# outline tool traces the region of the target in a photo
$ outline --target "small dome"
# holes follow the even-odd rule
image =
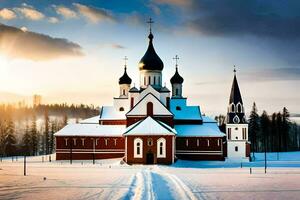
[[[128,91],[134,93],[135,92],[139,92],[139,90],[135,87],[133,87]]]
[[[151,32],[148,37],[149,39],[149,43],[148,48],[146,52],[142,58],[141,59],[139,63],[139,69],[142,70],[158,70],[162,71],[164,66],[163,62],[162,61],[158,55],[156,53],[152,42],[153,40],[153,35]]]
[[[182,84],[184,80],[179,74],[176,66],[176,71],[172,78],[170,80],[171,84]]]
[[[161,88],[160,91],[161,92],[170,92],[170,90],[165,86]]]
[[[119,78],[119,84],[131,84],[132,80],[128,75],[126,69],[126,67],[125,67],[123,76]]]

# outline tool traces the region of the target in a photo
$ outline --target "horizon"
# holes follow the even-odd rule
[[[163,80],[170,89],[170,79],[175,71],[174,55],[179,55],[179,72],[184,79],[183,95],[188,98],[188,105],[200,105],[202,112],[208,115],[226,114],[233,75],[233,65],[237,66],[237,77],[247,113],[251,111],[253,102],[256,102],[259,112],[265,110],[269,113],[281,111],[286,106],[291,113],[300,113],[300,96],[297,86],[300,82],[299,54],[297,50],[299,45],[300,30],[291,28],[300,23],[295,20],[300,3],[286,4],[278,2],[252,3],[237,5],[232,1],[228,5],[203,2],[203,6],[197,1],[189,0],[184,3],[179,1],[159,0],[127,3],[98,1],[56,1],[37,3],[31,0],[23,1],[14,0],[0,3],[0,34],[3,38],[0,43],[0,102],[15,102],[30,98],[34,93],[43,96],[43,103],[75,103],[92,104],[96,106],[111,105],[113,97],[118,96],[118,79],[123,74],[124,56],[128,57],[127,69],[129,75],[138,87],[138,62],[146,51],[149,28],[146,22],[151,15],[155,22],[151,29],[154,35],[154,48],[164,63]],[[252,20],[264,13],[261,20],[265,28],[260,27],[259,23]],[[228,14],[229,20],[219,18],[223,14]],[[272,14],[276,14],[282,22],[278,21]],[[31,45],[31,52],[26,49],[27,45]],[[208,14],[202,17],[198,12]],[[230,7],[230,14],[225,10]],[[242,20],[235,20],[238,15]],[[222,23],[228,27],[223,29]],[[262,30],[255,30],[259,26]],[[242,25],[246,21],[247,26]]]

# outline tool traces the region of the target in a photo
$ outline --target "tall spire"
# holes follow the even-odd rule
[[[234,74],[234,77],[231,89],[230,98],[229,100],[229,104],[233,103],[236,104],[240,102],[242,105],[243,103],[239,87],[238,82],[236,76],[236,68],[234,65],[234,71],[233,69]]]

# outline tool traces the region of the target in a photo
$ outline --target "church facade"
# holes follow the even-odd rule
[[[226,135],[220,131],[216,121],[206,116],[202,115],[200,106],[192,106],[188,105],[187,98],[183,96],[183,84],[184,80],[178,72],[177,59],[176,62],[175,74],[169,79],[172,86],[171,92],[167,87],[162,85],[164,64],[154,49],[153,41],[154,37],[150,28],[149,43],[146,52],[139,62],[139,88],[131,85],[132,81],[127,72],[127,67],[125,62],[124,73],[119,80],[119,87],[120,91],[118,97],[113,98],[113,106],[102,106],[99,115],[82,121],[77,124],[69,124],[55,134],[56,140],[56,159],[59,160],[79,159],[77,160],[93,159],[122,158],[129,164],[172,164],[177,159],[204,160],[225,160],[226,157],[243,158],[249,157],[248,146],[248,131],[246,122],[244,116],[244,110],[241,98],[236,101],[235,95],[240,95],[239,88],[236,88],[236,76],[234,76],[233,90],[230,97],[228,112],[228,122]],[[240,129],[243,132],[240,138]],[[231,109],[233,104],[235,109]]]

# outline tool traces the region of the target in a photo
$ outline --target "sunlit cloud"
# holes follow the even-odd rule
[[[48,20],[50,23],[55,24],[59,22],[59,19],[55,17],[49,17]]]
[[[12,26],[0,25],[0,53],[5,55],[9,57],[16,58],[26,59],[38,61],[55,59],[57,58],[82,56],[83,55],[81,46],[75,43],[71,42],[66,39],[60,38],[54,38],[50,36],[33,32],[28,31],[27,28],[23,27],[20,29]]]
[[[32,7],[28,7],[30,6],[26,7],[16,8],[16,10],[20,12],[25,18],[36,21],[43,19],[45,16],[44,14]]]
[[[96,23],[104,21],[115,21],[115,19],[111,12],[105,9],[101,8],[91,7],[83,5],[78,3],[74,3],[73,5],[78,9],[79,13],[85,17],[88,20],[93,23]]]
[[[14,11],[10,9],[4,8],[0,10],[0,18],[4,19],[5,20],[11,20],[16,18],[17,17]]]
[[[191,0],[154,0],[155,3],[160,4],[164,4],[176,6],[189,6],[191,5],[193,1]]]
[[[54,8],[57,14],[62,16],[67,19],[75,18],[77,17],[77,13],[71,9],[67,7],[63,6],[59,6],[53,5]]]

